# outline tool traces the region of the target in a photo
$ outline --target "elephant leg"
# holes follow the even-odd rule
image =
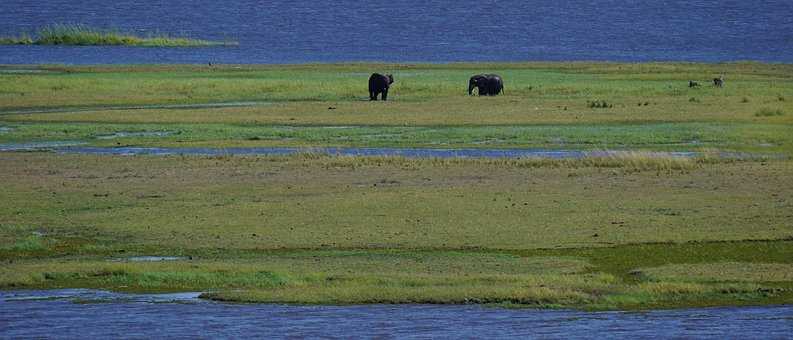
[[[383,90],[382,95],[382,100],[385,101],[387,100],[388,90],[388,88],[387,88]]]

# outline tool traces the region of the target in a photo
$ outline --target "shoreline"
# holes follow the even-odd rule
[[[170,290],[158,291],[71,287],[63,288],[4,288],[0,289],[0,294],[14,293],[33,296],[5,298],[6,302],[46,301],[57,300],[69,300],[73,303],[80,304],[115,302],[127,303],[146,302],[169,303],[213,303],[234,305],[238,304],[249,305],[303,307],[344,307],[389,306],[478,307],[489,309],[552,311],[562,311],[592,313],[632,313],[646,311],[673,311],[719,309],[725,309],[747,307],[761,308],[766,307],[792,307],[793,303],[787,302],[781,303],[777,302],[759,303],[748,301],[743,301],[736,303],[705,305],[681,305],[675,306],[641,307],[622,309],[593,308],[585,306],[540,306],[534,305],[463,303],[425,303],[417,302],[395,303],[354,303],[344,304],[322,303],[298,303],[262,302],[227,300],[220,300],[210,297],[211,292],[205,292]],[[74,294],[70,295],[71,291],[79,291],[79,295]],[[65,294],[57,295],[60,291]]]

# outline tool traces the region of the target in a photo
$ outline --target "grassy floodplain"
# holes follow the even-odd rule
[[[0,69],[0,119],[11,131],[0,135],[0,144],[19,141],[78,140],[94,145],[203,146],[314,146],[527,147],[563,149],[592,149],[597,148],[659,150],[708,148],[765,153],[789,153],[792,138],[793,106],[791,98],[793,66],[770,64],[532,64],[369,65],[215,66],[41,67],[34,73],[20,73],[25,67]],[[506,96],[494,98],[465,97],[467,77],[485,70],[504,75]],[[369,103],[365,81],[372,71],[393,72],[396,78],[389,103]],[[129,136],[125,138],[105,139],[100,137],[122,132],[143,132],[148,131],[170,132],[164,137]],[[716,88],[705,83],[708,78],[726,73],[727,87]],[[606,101],[610,108],[590,108],[593,101]],[[689,79],[699,80],[704,86],[692,89],[687,86]]]
[[[5,45],[63,45],[96,46],[108,45],[123,46],[162,47],[195,47],[208,46],[237,45],[233,42],[220,42],[162,35],[143,37],[111,30],[104,30],[76,24],[58,24],[40,28],[34,35],[24,34],[14,37],[0,37],[0,44]]]
[[[90,287],[127,291],[205,290],[207,298],[232,301],[308,303],[489,303],[520,306],[625,309],[793,302],[793,105],[793,66],[770,64],[682,64],[530,63],[526,64],[197,66],[0,67],[0,144],[75,141],[97,146],[284,146],[525,147],[592,150],[609,149],[636,150],[616,158],[569,160],[406,159],[395,157],[333,157],[309,154],[275,157],[121,156],[63,155],[46,152],[2,152],[0,158],[0,288]],[[490,98],[465,97],[467,77],[483,70],[502,74],[507,95]],[[386,103],[367,101],[366,78],[374,71],[392,71],[397,79]],[[702,151],[704,156],[692,159],[654,158],[650,151]],[[184,256],[175,262],[134,262],[126,259],[140,255]],[[762,156],[743,160],[720,158],[720,151],[750,152]],[[725,88],[709,87],[706,80],[725,73]],[[688,89],[688,80],[698,80],[704,86]]]

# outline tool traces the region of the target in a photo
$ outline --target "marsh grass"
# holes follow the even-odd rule
[[[793,128],[784,124],[775,124],[765,121],[748,124],[706,123],[611,124],[575,124],[508,126],[379,126],[354,125],[334,126],[306,126],[239,124],[201,124],[197,123],[159,124],[153,123],[23,122],[11,117],[6,125],[12,129],[0,134],[0,144],[37,142],[78,141],[101,147],[125,145],[160,147],[297,147],[301,148],[324,147],[384,147],[407,148],[413,147],[446,149],[465,148],[531,148],[555,150],[597,150],[690,151],[709,149],[765,154],[793,152]],[[121,133],[120,137],[109,139],[103,137]],[[39,115],[34,118],[46,120],[48,115]],[[153,132],[168,132],[163,135]]]
[[[663,266],[654,268],[642,269],[642,271],[649,279],[656,280],[683,280],[693,282],[793,282],[793,265],[786,263],[753,263],[731,262],[720,262],[718,263],[676,264]]]
[[[192,248],[203,247],[224,249],[275,248],[447,248],[476,247],[512,249],[589,246],[635,242],[782,238],[790,235],[787,201],[780,201],[792,186],[789,160],[735,161],[647,165],[635,160],[630,167],[597,167],[583,163],[553,163],[544,165],[535,160],[454,160],[382,158],[335,158],[323,155],[264,157],[226,156],[221,157],[65,155],[42,153],[2,153],[0,179],[7,187],[0,193],[1,237],[10,244],[30,235],[30,229],[9,229],[13,226],[48,226],[47,239],[58,240],[52,251],[63,254],[120,249],[119,244]],[[3,251],[1,257],[12,257],[16,253]],[[610,166],[614,160],[602,160]],[[750,232],[745,227],[752,220]]]
[[[413,158],[398,156],[335,156],[322,153],[308,152],[299,153],[292,156],[280,156],[284,160],[292,158],[311,160],[316,162],[327,168],[349,167],[354,168],[378,166],[398,167],[404,169],[418,169],[428,167],[439,167],[474,166],[489,168],[568,168],[572,169],[581,168],[613,168],[631,171],[659,171],[690,170],[698,168],[706,164],[716,164],[722,162],[733,162],[737,160],[722,157],[711,153],[704,153],[698,156],[686,157],[657,152],[625,151],[597,151],[592,154],[581,158],[570,158],[560,159],[537,157],[507,158]]]
[[[37,32],[34,39],[27,35],[22,35],[18,38],[10,37],[0,38],[0,44],[49,45],[76,45],[80,46],[107,45],[157,47],[190,47],[232,45],[236,43],[218,42],[187,38],[164,36],[139,37],[131,34],[122,33],[114,30],[103,30],[79,24],[57,24],[40,28]]]
[[[200,297],[220,301],[267,303],[328,304],[415,303],[444,304],[497,304],[517,307],[615,309],[679,306],[691,304],[715,304],[738,300],[770,301],[781,296],[783,289],[763,286],[752,282],[736,283],[683,282],[657,279],[635,283],[626,282],[574,258],[534,257],[513,257],[486,252],[402,251],[346,251],[291,250],[222,260],[188,261],[177,263],[123,263],[89,260],[53,260],[17,262],[0,269],[0,288],[111,287],[121,291],[154,292],[177,291],[206,291]]]
[[[16,37],[0,37],[0,45],[29,45],[34,44],[34,39],[27,34],[22,34]]]
[[[25,238],[19,240],[9,246],[2,247],[9,251],[25,253],[37,253],[42,252],[48,249],[45,241],[39,236],[32,235]]]
[[[778,108],[774,109],[768,108],[763,108],[759,110],[755,113],[756,118],[757,117],[768,117],[783,116],[784,112],[780,109]]]

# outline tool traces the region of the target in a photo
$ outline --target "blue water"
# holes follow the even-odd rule
[[[90,0],[2,0],[0,4],[0,35],[14,35],[54,23],[80,23],[102,28],[112,28],[144,35],[163,33],[213,40],[235,40],[240,47],[182,48],[0,46],[0,64],[60,63],[75,64],[120,63],[290,63],[360,61],[421,62],[562,60],[661,61],[720,61],[753,60],[772,62],[793,62],[793,0],[746,1],[740,0],[705,1],[697,0],[644,1],[638,0],[499,0],[312,1],[304,0],[246,1],[120,0],[112,1]]]
[[[401,338],[444,339],[475,338],[501,339],[506,338],[606,338],[610,339],[661,338],[770,338],[777,339],[790,338],[793,333],[793,306],[715,308],[636,312],[586,312],[563,310],[515,310],[475,306],[391,305],[339,306],[299,306],[256,304],[226,304],[199,300],[196,293],[153,295],[131,295],[87,290],[0,292],[0,338],[16,339],[21,338],[175,338]]]

